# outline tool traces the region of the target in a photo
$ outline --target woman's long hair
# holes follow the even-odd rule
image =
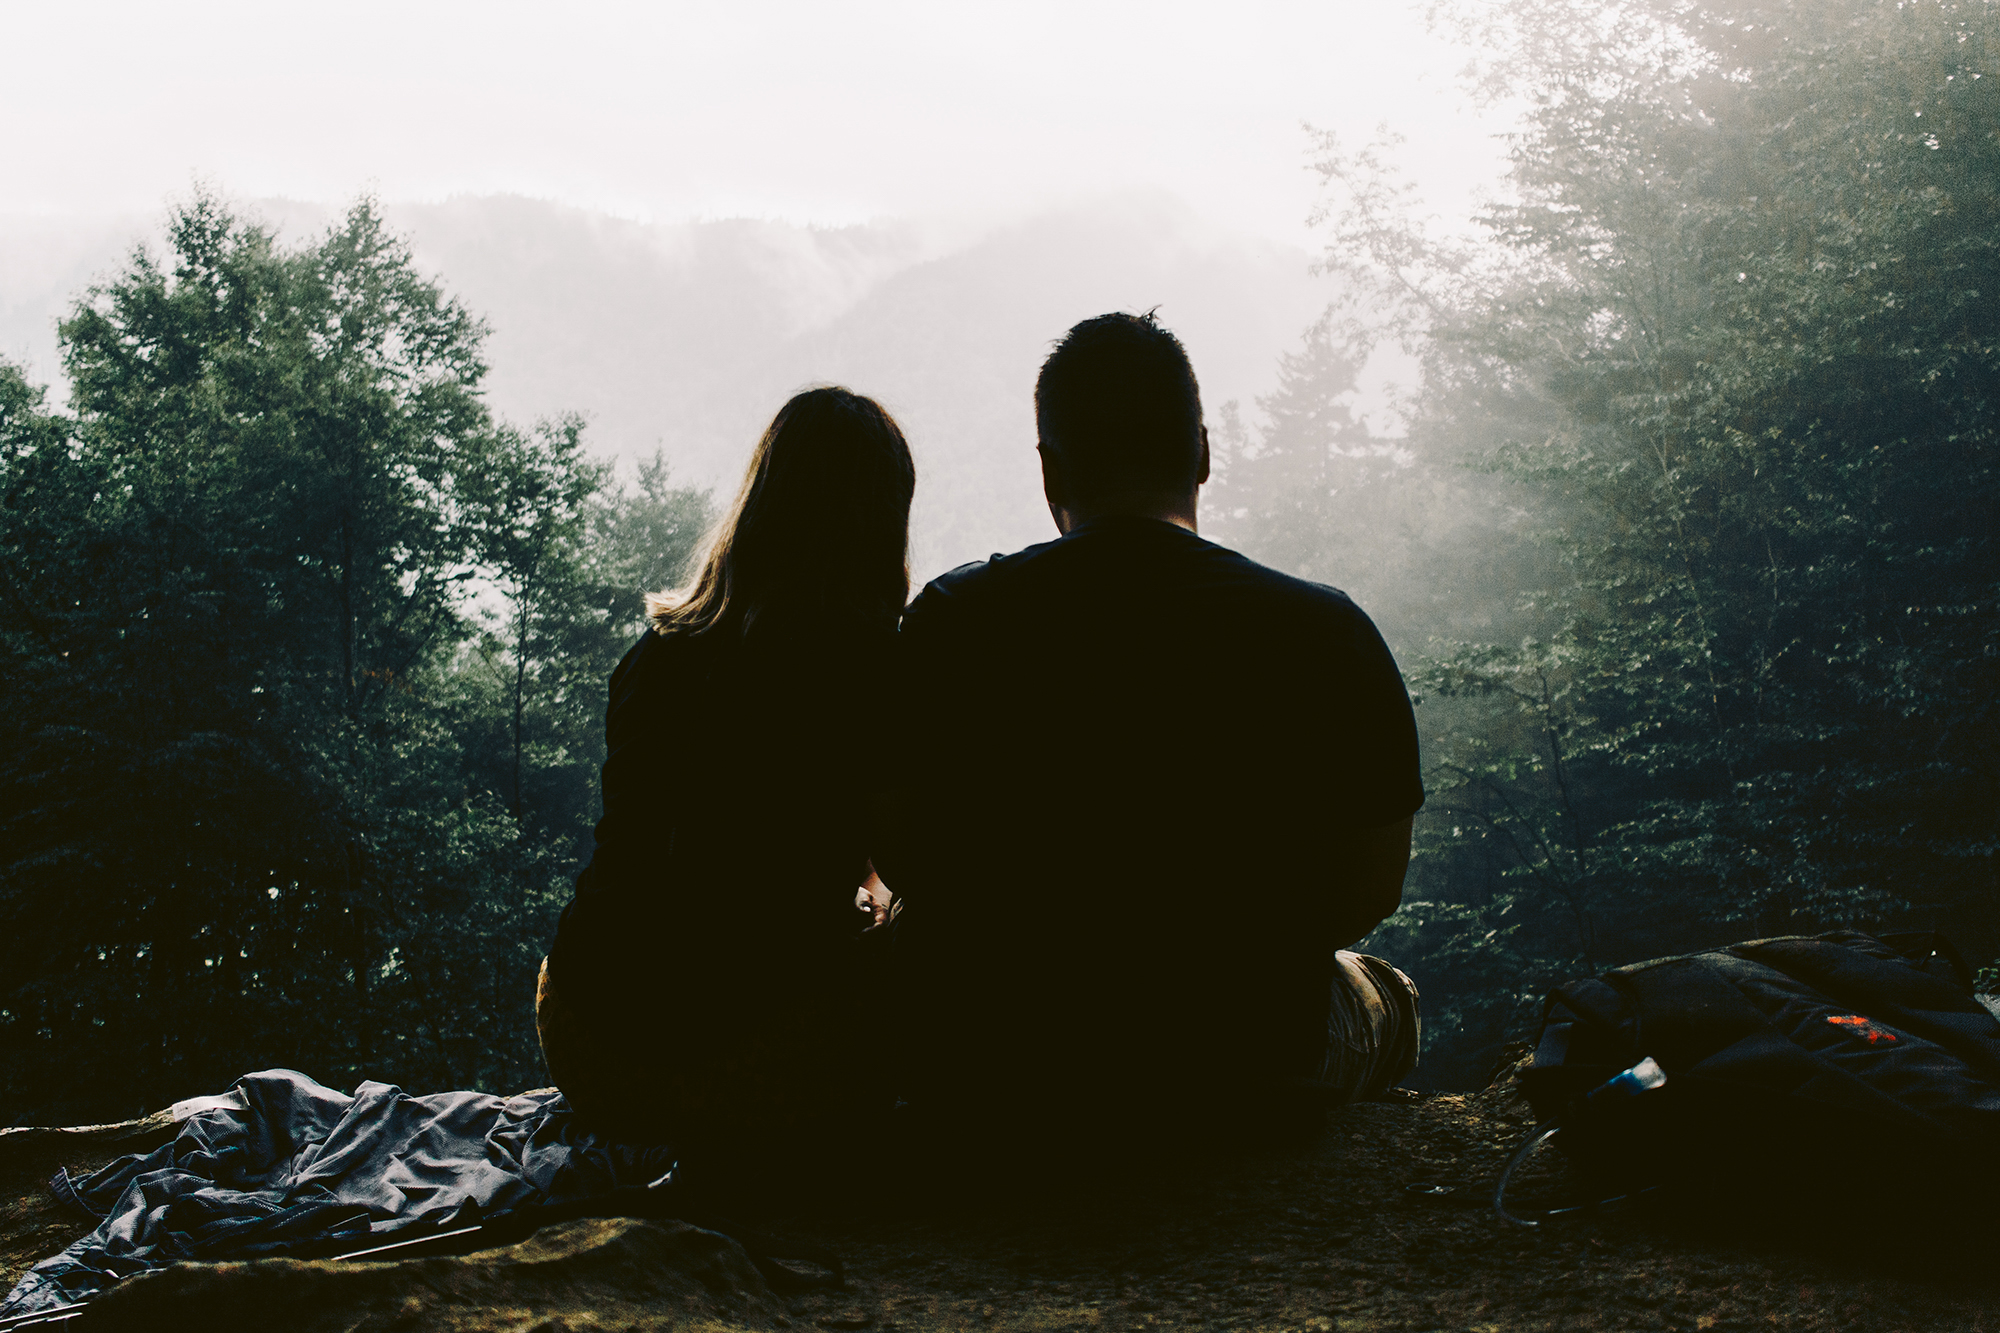
[[[658,633],[726,631],[746,634],[762,622],[841,620],[892,628],[908,596],[908,520],[915,480],[913,459],[901,431],[881,405],[844,388],[829,386],[801,391],[780,409],[756,446],[738,496],[710,535],[696,574],[684,589],[647,596],[647,612]]]

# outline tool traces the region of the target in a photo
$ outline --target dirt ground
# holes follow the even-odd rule
[[[1168,1163],[1154,1184],[1086,1192],[1028,1187],[1005,1208],[854,1215],[822,1210],[777,1219],[773,1227],[832,1247],[847,1263],[845,1287],[773,1294],[746,1266],[707,1256],[693,1286],[660,1282],[657,1270],[688,1247],[654,1222],[578,1223],[505,1252],[386,1265],[299,1264],[281,1260],[210,1266],[146,1290],[137,1279],[104,1306],[105,1327],[164,1317],[254,1319],[296,1303],[291,1330],[425,1328],[534,1330],[711,1328],[1068,1330],[1239,1329],[1342,1331],[1571,1329],[1824,1330],[2000,1333],[2000,1265],[1991,1261],[1993,1232],[1904,1245],[1888,1217],[1806,1232],[1762,1220],[1754,1191],[1680,1217],[1633,1209],[1526,1230],[1500,1222],[1487,1205],[1491,1179],[1528,1124],[1528,1110],[1506,1084],[1481,1092],[1354,1106],[1337,1113],[1313,1145],[1215,1170]],[[0,1135],[0,1280],[10,1281],[30,1263],[81,1233],[37,1196],[56,1160],[81,1171],[130,1147],[43,1135],[33,1141]],[[1991,1214],[1987,1200],[1952,1201],[1953,1181],[1911,1181],[1913,1208]]]

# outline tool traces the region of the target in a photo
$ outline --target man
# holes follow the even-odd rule
[[[1035,394],[1043,484],[1060,539],[955,570],[932,582],[907,610],[902,634],[913,704],[899,821],[880,857],[883,877],[906,904],[895,945],[905,974],[898,1043],[913,1059],[906,1094],[915,1109],[948,1121],[1109,1130],[1268,1123],[1290,1088],[1320,1088],[1323,1101],[1375,1095],[1411,1070],[1417,1050],[1416,993],[1388,964],[1342,952],[1397,908],[1421,789],[1412,711],[1395,664],[1371,622],[1342,592],[1272,571],[1196,535],[1197,492],[1210,474],[1197,382],[1180,342],[1149,315],[1109,314],[1077,324],[1046,359]]]

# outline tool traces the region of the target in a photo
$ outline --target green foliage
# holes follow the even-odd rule
[[[1558,974],[1759,932],[1878,922],[1907,903],[1991,915],[1996,845],[1995,699],[2000,697],[2000,565],[1993,409],[2000,373],[2000,14],[1984,1],[1594,4],[1517,0],[1474,13],[1490,91],[1528,109],[1513,149],[1514,200],[1487,212],[1485,242],[1440,242],[1415,223],[1378,147],[1354,153],[1321,136],[1334,237],[1326,262],[1374,324],[1349,340],[1398,337],[1422,362],[1422,387],[1405,409],[1413,473],[1466,469],[1491,492],[1492,533],[1521,581],[1494,635],[1432,608],[1391,640],[1429,644],[1408,673],[1420,694],[1430,785],[1407,907],[1382,936],[1429,963],[1435,1037],[1472,1075],[1470,1050],[1521,1029],[1534,991]]]
[[[223,1085],[248,1068],[286,1063],[337,1083],[366,1077],[508,1090],[540,1078],[532,1021],[533,974],[572,875],[594,788],[600,683],[634,628],[629,610],[599,583],[634,571],[636,555],[602,533],[622,522],[634,536],[705,518],[706,495],[666,488],[663,463],[642,475],[642,497],[606,492],[607,469],[583,455],[581,421],[569,417],[525,433],[492,423],[480,396],[482,325],[421,274],[366,200],[316,242],[288,250],[204,195],[173,215],[166,259],[140,251],[61,325],[72,412],[52,414],[15,368],[0,363],[0,625],[9,683],[0,736],[0,918],[16,961],[0,984],[0,1119],[63,1123],[133,1113]],[[508,663],[498,689],[480,684],[476,670],[495,655]],[[684,557],[692,531],[663,554]]]
[[[645,595],[672,587],[684,578],[701,540],[718,516],[709,491],[672,485],[670,466],[661,451],[638,466],[634,483],[599,501],[591,512],[589,580],[593,607],[601,613],[605,624],[623,640],[638,633],[646,623]]]
[[[540,426],[532,436],[503,429],[495,441],[482,476],[480,553],[507,602],[513,669],[507,686],[511,711],[510,811],[517,820],[523,815],[522,773],[531,663],[539,693],[565,694],[560,684],[544,679],[579,661],[560,652],[565,630],[573,628],[584,540],[589,530],[589,504],[610,470],[582,454],[582,419],[572,417]],[[581,665],[594,665],[601,654],[590,654]]]
[[[462,648],[452,673],[472,727],[482,733],[475,749],[489,788],[507,793],[514,818],[553,837],[582,844],[596,815],[598,771],[603,761],[602,712],[605,680],[645,626],[643,595],[677,584],[714,516],[709,491],[674,486],[663,454],[641,463],[632,482],[613,486],[611,469],[581,453],[581,420],[572,417],[539,426],[531,435],[503,431],[486,481],[488,502],[480,556],[505,604],[489,613],[487,630]]]

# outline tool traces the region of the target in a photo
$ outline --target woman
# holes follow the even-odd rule
[[[833,1140],[867,1113],[879,1079],[862,1032],[868,1003],[856,938],[870,918],[855,910],[857,888],[870,882],[866,800],[889,705],[887,660],[908,589],[907,525],[915,478],[911,454],[897,425],[873,400],[830,386],[800,393],[782,407],[757,445],[741,489],[685,591],[648,598],[651,627],[611,676],[597,847],[562,918],[538,985],[537,1025],[552,1076],[582,1117],[616,1135],[666,1141],[686,1153],[775,1158]]]

